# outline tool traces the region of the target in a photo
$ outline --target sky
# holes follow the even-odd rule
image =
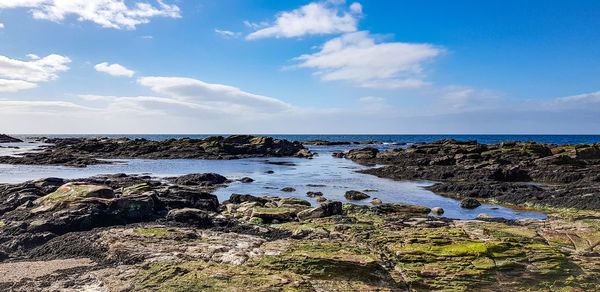
[[[600,134],[600,1],[468,1],[360,1],[326,0],[322,1],[92,0],[0,0],[0,133],[19,134],[231,134],[235,133],[280,134]]]

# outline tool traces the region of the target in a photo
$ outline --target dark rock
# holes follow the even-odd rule
[[[189,223],[202,226],[203,227],[207,227],[212,225],[211,217],[209,213],[203,210],[191,208],[185,208],[181,209],[174,209],[169,211],[166,217],[167,221],[168,220],[184,223]]]
[[[286,192],[295,192],[296,190],[295,188],[289,187],[285,187],[281,189],[281,191]]]
[[[354,190],[350,190],[345,193],[344,197],[349,200],[361,200],[365,199],[370,198],[370,196],[362,192],[356,191]]]
[[[13,143],[24,142],[21,140],[4,134],[0,134],[0,143]]]
[[[310,197],[318,197],[323,196],[323,193],[321,192],[317,192],[309,191],[308,193],[307,191],[307,196]]]
[[[264,204],[269,201],[263,198],[257,197],[247,194],[232,194],[230,197],[229,202],[236,204],[239,204],[245,202],[257,202],[261,204],[261,205]]]
[[[240,182],[245,183],[250,183],[254,181],[255,180],[249,177],[245,177],[243,178],[242,179],[241,177]]]
[[[225,183],[227,180],[227,178],[221,175],[214,173],[203,173],[201,174],[191,174],[168,179],[175,183],[181,185],[190,185],[207,186],[211,186]]]
[[[466,198],[461,201],[459,205],[461,208],[472,209],[479,207],[481,204],[478,200],[471,198]]]

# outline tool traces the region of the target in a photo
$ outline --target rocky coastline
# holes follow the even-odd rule
[[[49,144],[38,151],[34,151],[15,156],[6,156],[0,157],[0,163],[13,164],[46,165],[62,165],[80,167],[84,167],[88,165],[113,163],[102,159],[209,159],[213,160],[222,159],[235,159],[257,157],[297,157],[310,158],[313,154],[300,143],[268,137],[258,137],[247,135],[234,135],[228,137],[216,136],[200,139],[181,138],[156,141],[141,139],[96,137],[86,138],[37,138],[37,141]]]
[[[440,182],[428,188],[436,193],[456,198],[474,198],[521,206],[600,210],[600,144],[560,145],[530,142],[510,141],[492,144],[482,144],[472,141],[442,140],[430,143],[412,145],[406,148],[394,148],[383,151],[370,147],[351,150],[346,153],[333,153],[335,157],[346,158],[362,164],[386,166],[367,169],[362,172],[382,177],[400,180],[430,180]]]
[[[420,291],[441,290],[464,291],[480,290],[493,291],[519,290],[542,291],[561,289],[575,291],[594,290],[600,275],[600,213],[589,211],[550,214],[546,220],[508,220],[489,218],[473,220],[455,220],[431,216],[429,208],[399,204],[383,204],[371,207],[327,201],[316,207],[301,199],[232,194],[228,201],[220,202],[210,193],[216,188],[226,187],[230,180],[218,174],[208,173],[161,179],[145,176],[118,174],[71,180],[52,178],[0,186],[0,290],[7,291],[276,291],[284,290],[307,291]]]
[[[15,138],[4,134],[0,134],[0,143],[15,143],[24,142],[21,139]]]

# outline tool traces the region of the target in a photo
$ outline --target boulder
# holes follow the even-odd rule
[[[254,181],[255,180],[249,177],[245,177],[239,180],[239,181],[243,183],[250,183]]]
[[[324,203],[317,207],[299,212],[296,216],[301,220],[305,220],[315,218],[320,218],[325,217],[342,214],[343,210],[342,207],[342,203],[338,201],[334,202]]]
[[[324,202],[328,200],[324,197],[322,196],[321,196],[320,197],[316,197],[315,201],[320,202]]]
[[[296,205],[311,206],[311,203],[305,200],[294,198],[284,198],[279,201],[279,205],[281,206],[288,205]]]
[[[40,198],[35,201],[35,203],[44,206],[42,209],[50,209],[56,206],[79,201],[90,198],[96,198],[109,199],[114,197],[114,193],[112,189],[106,186],[72,182],[63,185],[54,192]]]
[[[292,209],[284,208],[254,208],[251,215],[252,218],[259,218],[263,220],[263,222],[269,223],[275,220],[279,222],[285,222],[290,221],[294,219],[296,213]]]
[[[295,192],[296,190],[295,188],[289,187],[285,187],[281,189],[281,191],[286,192]]]
[[[209,213],[203,210],[192,208],[184,208],[182,209],[173,209],[169,211],[166,217],[167,220],[179,222],[184,223],[190,223],[199,225],[204,226],[210,226],[212,223]]]
[[[323,196],[323,193],[321,192],[317,192],[309,191],[308,193],[307,191],[307,196],[310,197],[318,197]]]
[[[195,208],[210,211],[217,211],[219,204],[217,197],[211,193],[190,189],[182,189],[178,188],[176,189],[170,189],[157,195],[157,207],[160,209],[164,209],[168,210],[172,209],[191,208]]]
[[[371,147],[365,147],[363,148],[350,150],[350,151],[343,156],[348,159],[358,160],[371,159],[376,157],[379,152],[379,150],[375,148]]]
[[[365,199],[370,198],[370,196],[362,192],[353,190],[350,190],[345,193],[344,197],[349,200],[361,200]]]
[[[381,205],[382,203],[382,201],[380,199],[376,198],[374,198],[371,202],[372,205]]]
[[[439,216],[443,214],[444,214],[444,212],[443,208],[439,207],[434,207],[433,209],[432,207],[432,212],[434,215],[438,215]]]
[[[170,179],[175,183],[180,185],[201,186],[210,186],[225,183],[227,180],[227,178],[221,175],[214,173],[203,173],[201,174],[192,174],[186,175]]]
[[[461,201],[459,205],[461,208],[472,209],[479,207],[481,204],[478,200],[471,198],[466,198]]]
[[[229,202],[235,204],[239,204],[245,202],[257,202],[262,205],[266,203],[267,203],[268,200],[258,197],[247,194],[232,194],[230,197]]]

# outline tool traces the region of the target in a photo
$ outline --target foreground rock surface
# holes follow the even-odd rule
[[[113,138],[100,137],[88,138],[41,138],[41,142],[52,144],[41,151],[26,153],[18,157],[0,156],[0,163],[21,164],[84,166],[94,164],[111,163],[97,159],[234,159],[254,157],[299,157],[310,158],[313,154],[300,143],[268,137],[258,137],[246,135],[236,135],[227,137],[218,136],[201,139],[194,139],[186,138],[157,141],[143,139]]]
[[[335,157],[347,158],[363,164],[374,165],[378,164],[387,166],[363,170],[362,172],[388,178],[403,180],[429,180],[441,182],[428,188],[439,194],[460,198],[471,197],[481,199],[491,199],[499,202],[520,205],[570,208],[596,210],[600,210],[600,144],[560,145],[530,142],[522,142],[510,141],[492,144],[480,144],[475,141],[440,140],[435,142],[412,145],[406,148],[394,148],[383,151],[370,147],[351,150],[346,153],[334,153]]]
[[[122,174],[75,180],[52,178],[12,185],[0,185],[0,291],[427,291],[436,290],[459,291],[594,291],[600,278],[600,212],[568,210],[549,214],[547,219],[506,220],[482,217],[477,220],[455,220],[429,216],[430,208],[401,204],[383,204],[373,207],[329,202],[314,207],[303,199],[253,196],[248,194],[233,194],[229,200],[220,203],[208,191],[223,185],[214,185],[221,177],[211,174],[162,179]]]

